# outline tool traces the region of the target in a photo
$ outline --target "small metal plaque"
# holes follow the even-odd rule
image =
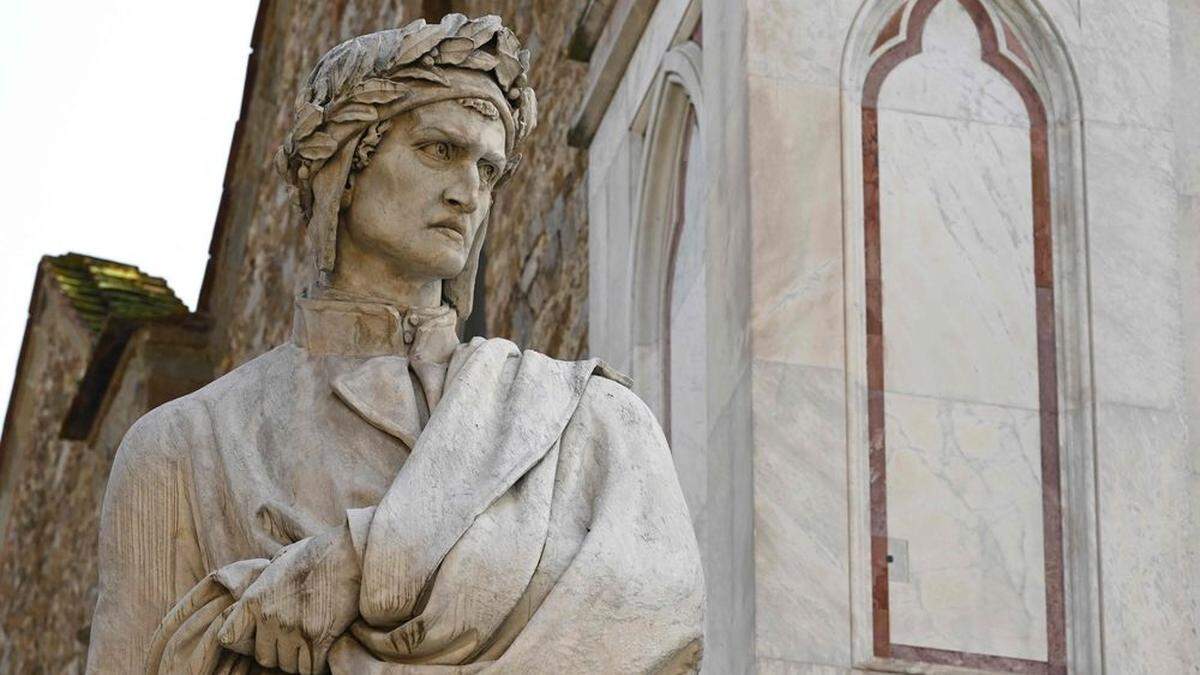
[[[887,558],[888,564],[888,581],[898,583],[908,583],[910,579],[909,574],[909,567],[908,544],[907,540],[889,538]]]

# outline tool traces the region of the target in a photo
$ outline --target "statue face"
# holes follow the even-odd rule
[[[464,270],[475,237],[491,206],[492,190],[505,165],[505,129],[500,119],[491,119],[455,100],[447,100],[418,108],[395,119],[365,169],[355,179],[351,205],[343,216],[340,237],[349,236],[357,249],[385,259],[398,275],[415,282],[452,278]]]

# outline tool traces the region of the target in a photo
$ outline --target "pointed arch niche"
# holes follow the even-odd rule
[[[1069,60],[1048,20],[1028,0],[868,0],[856,21],[843,66],[847,209],[846,268],[852,505],[855,654],[865,667],[971,668],[997,672],[1062,673],[1098,666],[1098,620],[1086,279],[1077,93]]]
[[[707,485],[706,436],[706,294],[705,205],[707,194],[702,129],[701,48],[693,38],[668,50],[643,110],[635,119],[631,129],[641,148],[634,202],[632,312],[633,376],[636,390],[657,415],[668,438],[678,474],[698,536],[703,539],[703,529],[698,526],[705,512]]]

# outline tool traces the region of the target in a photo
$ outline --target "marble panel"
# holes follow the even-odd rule
[[[730,382],[731,392],[726,404],[711,417],[707,443],[709,458],[709,484],[708,499],[710,516],[703,525],[706,530],[706,546],[701,552],[706,581],[707,605],[705,620],[705,655],[702,672],[717,675],[748,672],[752,667],[755,614],[755,584],[753,491],[750,372],[748,368]]]
[[[1118,125],[1165,129],[1170,128],[1172,81],[1170,42],[1170,0],[1088,0],[1082,3],[1080,43],[1072,46],[1077,66],[1085,118],[1090,121],[1101,121]]]
[[[746,163],[724,156],[724,165],[715,174],[716,180],[710,189],[706,243],[707,259],[705,284],[707,316],[709,409],[722,409],[731,401],[735,393],[736,384],[748,369],[751,355],[750,302],[752,283],[751,244]],[[733,181],[740,174],[742,182]]]
[[[749,74],[817,85],[837,85],[842,48],[851,22],[855,3],[824,0],[747,0],[748,25],[746,70]]]
[[[999,72],[981,61],[981,43],[972,19],[959,2],[941,2],[931,13],[925,25],[922,52],[898,65],[883,83],[878,102],[879,109],[897,110],[1026,128],[1029,122],[1025,106],[1018,92]]]
[[[889,393],[885,396],[887,464],[887,514],[889,538],[907,543],[908,581],[889,583],[891,638],[894,643],[1044,661],[1047,655],[1039,417],[1036,412],[992,405],[966,403]]]
[[[1195,412],[1153,410],[1108,404],[1097,406],[1099,515],[1106,667],[1111,673],[1194,673],[1200,660],[1200,605],[1196,589],[1200,588],[1200,511],[1195,474],[1190,471],[1196,442],[1189,437],[1189,427]]]
[[[751,172],[753,251],[752,326],[755,358],[822,367],[839,367],[844,363],[843,234],[842,228],[841,151],[839,140],[840,112],[837,89],[751,76],[750,81],[750,147],[754,163]]]
[[[1180,254],[1181,238],[1173,160],[1173,141],[1169,132],[1095,124],[1085,125],[1088,164],[1087,181],[1091,265],[1095,384],[1097,401],[1163,409],[1171,408],[1181,398],[1185,346],[1181,338]]]
[[[673,300],[670,329],[669,398],[670,413],[669,424],[670,443],[678,475],[693,523],[697,526],[707,518],[707,487],[708,479],[706,441],[708,431],[705,369],[707,361],[707,345],[704,333],[706,315],[704,301],[703,264],[700,260],[701,267],[692,272],[700,278],[687,285]],[[705,533],[698,526],[697,533],[702,549],[705,543]],[[703,241],[703,232],[693,233],[691,239]]]
[[[749,176],[750,165],[745,138],[747,114],[745,109],[746,93],[738,90],[738,78],[728,71],[733,67],[720,59],[721,37],[706,38],[705,50],[708,55],[705,60],[706,104],[722,113],[712,115],[705,148],[710,180],[706,214],[706,279],[707,336],[709,353],[708,378],[709,411],[723,409],[733,399],[737,382],[748,373],[751,350],[750,314],[752,282]],[[714,5],[705,4],[706,23],[726,16],[731,21],[739,16],[737,6],[719,2]],[[709,82],[719,83],[719,88],[707,89]]]
[[[754,472],[757,656],[850,666],[850,635],[847,467],[845,409],[845,374],[842,370],[810,367],[755,359],[753,372],[754,428]]]
[[[627,373],[632,372],[631,346],[633,317],[628,309],[632,303],[633,237],[632,224],[634,220],[633,193],[633,154],[630,140],[627,136],[608,169],[605,190],[606,240],[604,244],[608,259],[603,273],[607,323],[602,326],[591,326],[589,330],[603,331],[606,337],[601,343],[606,350],[594,354],[610,360],[615,367]]]
[[[1200,87],[1176,84],[1172,90],[1173,129],[1175,133],[1176,155],[1176,167],[1179,189],[1182,193],[1200,197],[1200,134]],[[1187,83],[1200,81],[1200,39],[1200,4],[1186,0],[1176,0],[1171,3],[1172,78],[1177,83]]]
[[[588,270],[588,353],[594,356],[611,350],[606,343],[610,339],[605,328],[608,324],[608,296],[607,287],[609,282],[605,275],[596,273],[595,270],[606,269],[608,262],[608,187],[605,182],[597,186],[589,184],[588,203]],[[589,175],[589,183],[594,182]]]
[[[1031,166],[1028,132],[1023,129],[882,110],[879,115],[884,349],[885,380],[888,390],[1034,409],[1038,406],[1037,340],[1034,295]]]

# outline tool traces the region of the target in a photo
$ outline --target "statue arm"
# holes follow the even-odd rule
[[[696,540],[666,440],[652,413],[639,398],[622,385],[601,377],[592,377],[578,412],[562,437],[563,457],[575,455],[587,470],[580,489],[565,505],[588,523],[586,534],[569,564],[520,633],[487,672],[630,672],[681,673],[698,671],[702,651],[704,599],[704,583]]]
[[[146,656],[158,626],[179,597],[205,576],[185,486],[186,457],[174,444],[167,415],[159,410],[139,420],[128,432],[116,455],[101,513],[98,601],[93,616],[88,663],[88,673],[144,672]]]
[[[535,590],[515,606],[489,646],[462,666],[421,666],[430,672],[533,673],[584,672],[692,673],[698,668],[702,645],[704,589],[698,550],[666,442],[650,411],[627,389],[607,379],[592,377],[582,402],[561,438],[555,492],[550,505],[554,543],[542,552],[545,576],[536,575],[532,585],[549,591]],[[370,630],[359,623],[352,635],[335,643],[329,659],[335,673],[373,673],[387,675],[411,672],[410,665],[392,662],[384,640],[360,643]],[[544,558],[564,558],[563,567]],[[395,638],[383,630],[386,640]]]

